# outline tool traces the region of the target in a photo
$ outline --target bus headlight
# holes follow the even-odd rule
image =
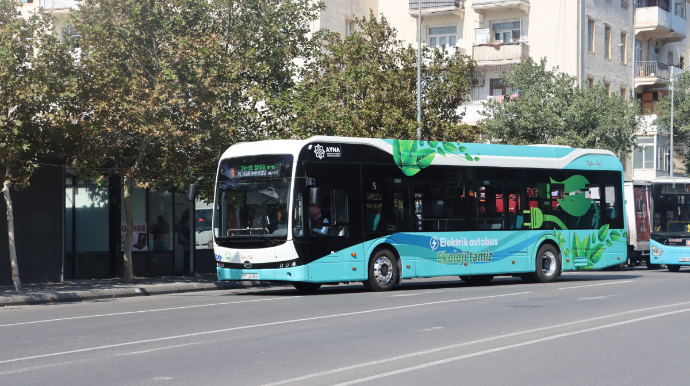
[[[655,256],[659,256],[663,254],[664,253],[662,249],[655,247],[657,246],[652,246],[652,254]]]

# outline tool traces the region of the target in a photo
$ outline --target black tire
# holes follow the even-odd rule
[[[535,261],[535,272],[532,273],[532,277],[535,282],[544,283],[552,282],[556,280],[561,270],[561,257],[559,251],[552,244],[543,244],[538,250]]]
[[[489,283],[494,277],[494,275],[474,275],[470,276],[460,276],[460,279],[470,285],[485,285]]]
[[[368,280],[363,282],[364,286],[369,290],[374,291],[389,291],[397,282],[399,277],[397,260],[394,254],[389,249],[380,249],[374,253],[369,262],[368,275]]]
[[[317,291],[321,286],[322,284],[318,283],[302,282],[294,282],[293,285],[298,291],[306,293],[313,293]]]
[[[658,264],[652,264],[650,260],[651,260],[651,256],[644,259],[647,267],[647,269],[653,270],[660,269],[662,265]]]
[[[678,272],[680,269],[680,265],[674,265],[669,264],[667,267],[670,272]]]

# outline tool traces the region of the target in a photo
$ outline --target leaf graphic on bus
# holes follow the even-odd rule
[[[404,166],[417,166],[415,160],[417,149],[417,142],[409,140],[401,140],[401,145],[402,161]]]
[[[439,143],[438,141],[429,141],[429,146],[432,147],[437,147]]]
[[[469,161],[474,161],[473,157],[471,155],[467,154],[465,154],[466,159]]]
[[[614,230],[613,229],[610,233],[610,236],[611,240],[616,241],[618,241],[621,237],[620,233],[618,231]]]
[[[392,144],[393,150],[393,155],[394,161],[398,167],[402,168],[403,164],[402,159],[402,152],[400,144],[400,140],[394,140]]]
[[[446,151],[450,152],[454,152],[457,150],[456,146],[451,143],[445,142],[443,143],[443,147]]]
[[[437,150],[438,154],[439,154],[444,157],[446,156],[446,154],[444,150],[444,149],[439,147]]]
[[[592,264],[595,264],[599,262],[603,255],[604,250],[604,246],[605,245],[601,244],[597,248],[592,251],[592,254],[589,260],[590,260]]]
[[[609,226],[610,225],[606,224],[599,229],[598,234],[598,239],[599,241],[603,241],[606,239],[608,230],[609,230]]]
[[[459,145],[461,146],[458,146],[458,150],[461,152],[466,152],[467,148],[463,146]]]
[[[570,251],[571,250],[565,249],[562,251],[565,253],[566,257],[570,257]]]
[[[436,154],[437,153],[433,150],[429,148],[427,148],[420,150],[417,154],[417,161],[416,163],[419,168],[425,168],[429,166],[433,160]]]
[[[613,243],[609,240],[606,240],[606,245],[609,247],[613,247]]]
[[[627,238],[627,231],[623,231],[621,235],[621,237],[626,238]]]

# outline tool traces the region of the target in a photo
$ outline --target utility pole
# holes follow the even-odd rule
[[[418,125],[417,134],[418,140],[422,140],[422,128],[421,105],[421,48],[422,30],[421,25],[422,21],[421,17],[422,13],[421,11],[422,7],[422,0],[418,0],[418,56],[417,87],[417,119]]]

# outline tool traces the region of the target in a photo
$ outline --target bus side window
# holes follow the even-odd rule
[[[332,191],[331,192],[331,225],[329,228],[328,235],[342,237],[347,237],[349,234],[349,214],[348,191],[341,189],[337,189]]]

